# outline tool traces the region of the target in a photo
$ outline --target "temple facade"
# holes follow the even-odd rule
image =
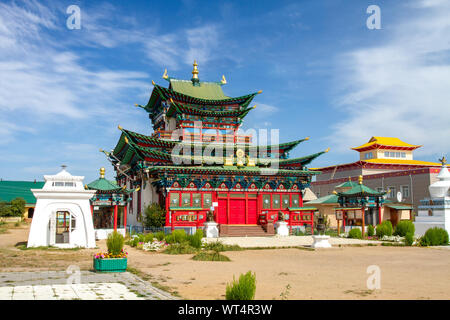
[[[147,112],[154,129],[152,135],[144,135],[119,126],[121,133],[118,143],[112,151],[105,153],[116,170],[118,185],[130,189],[139,188],[128,206],[128,224],[133,225],[142,224],[144,209],[152,203],[158,203],[166,212],[165,228],[182,228],[194,230],[203,226],[208,212],[213,211],[215,221],[219,224],[220,235],[258,235],[273,234],[273,226],[281,212],[291,229],[312,227],[314,208],[303,207],[303,192],[310,184],[312,177],[320,173],[305,167],[316,158],[329,150],[298,158],[289,158],[289,152],[308,138],[285,143],[260,146],[254,143],[252,135],[241,134],[239,130],[246,115],[253,109],[249,104],[260,91],[237,97],[226,96],[221,88],[226,84],[225,76],[218,82],[204,82],[199,79],[197,65],[195,61],[191,80],[181,80],[169,77],[166,70],[163,77],[168,83],[168,88],[153,83],[154,87],[147,105],[136,105]]]

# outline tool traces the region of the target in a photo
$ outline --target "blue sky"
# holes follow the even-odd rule
[[[201,81],[219,81],[223,73],[229,82],[223,89],[228,96],[236,96],[263,90],[253,101],[259,106],[246,117],[244,128],[280,129],[280,143],[310,136],[310,140],[297,147],[290,157],[300,156],[331,148],[330,152],[317,160],[310,166],[317,167],[355,161],[358,154],[348,148],[367,142],[371,136],[396,136],[409,143],[424,145],[416,153],[416,159],[435,161],[450,149],[450,18],[450,3],[443,0],[382,1],[378,0],[262,1],[30,1],[0,1],[0,8],[0,178],[11,180],[41,180],[43,175],[58,172],[60,164],[66,164],[70,173],[85,176],[87,182],[98,178],[98,167],[107,167],[107,177],[113,178],[113,169],[99,149],[111,150],[121,134],[116,125],[143,133],[152,133],[148,116],[143,110],[134,107],[134,103],[146,104],[152,89],[152,80],[161,85],[168,84],[160,77],[166,67],[171,77],[190,79],[193,59],[198,61]],[[81,30],[70,30],[66,27],[67,7],[74,4],[81,8]],[[366,8],[374,3],[381,8],[381,30],[368,30]]]

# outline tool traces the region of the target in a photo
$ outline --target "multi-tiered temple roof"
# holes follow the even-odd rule
[[[309,137],[290,142],[273,145],[259,146],[252,144],[252,135],[243,135],[238,132],[244,118],[255,106],[249,106],[253,99],[260,91],[237,97],[229,97],[224,94],[222,86],[227,83],[224,76],[220,82],[204,82],[199,80],[197,65],[195,61],[192,80],[179,80],[168,76],[166,71],[162,77],[170,83],[167,88],[152,82],[154,87],[147,105],[136,105],[147,111],[152,122],[154,131],[152,135],[141,134],[119,127],[121,134],[119,141],[112,152],[106,153],[118,170],[118,178],[142,170],[151,175],[161,176],[168,173],[209,175],[213,174],[254,176],[262,174],[301,178],[308,182],[312,176],[319,173],[306,168],[309,163],[328,150],[297,158],[289,158],[289,152]]]

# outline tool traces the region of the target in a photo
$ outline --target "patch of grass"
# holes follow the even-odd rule
[[[370,295],[376,291],[374,290],[347,290],[343,292],[347,294],[351,293],[361,296],[366,296]]]
[[[196,253],[200,250],[198,249],[193,247],[187,242],[184,242],[180,243],[174,243],[168,246],[163,252],[163,253],[170,254],[192,254]]]
[[[169,293],[175,296],[180,297],[179,293],[176,291],[174,291],[168,286],[163,285],[157,282],[151,282],[151,285],[158,289]]]
[[[47,246],[31,247],[27,247],[27,244],[22,242],[20,242],[14,246],[18,249],[23,250],[46,250],[65,251],[77,251],[83,248],[80,247],[70,248],[60,248],[53,246]]]
[[[225,251],[241,251],[246,249],[247,248],[243,248],[238,245],[231,245],[223,244],[222,242],[218,241],[215,242],[205,243],[203,246],[204,249],[207,250],[222,252]]]
[[[388,242],[384,242],[380,245],[385,246],[391,246],[400,247],[404,247],[407,246],[403,243],[396,243]]]
[[[192,257],[193,260],[200,261],[231,261],[231,259],[226,256],[221,254],[218,252],[208,252],[202,251]]]

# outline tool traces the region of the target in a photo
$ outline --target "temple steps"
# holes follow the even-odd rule
[[[273,236],[273,233],[268,233],[259,225],[222,225],[220,228],[220,237],[254,237]]]

